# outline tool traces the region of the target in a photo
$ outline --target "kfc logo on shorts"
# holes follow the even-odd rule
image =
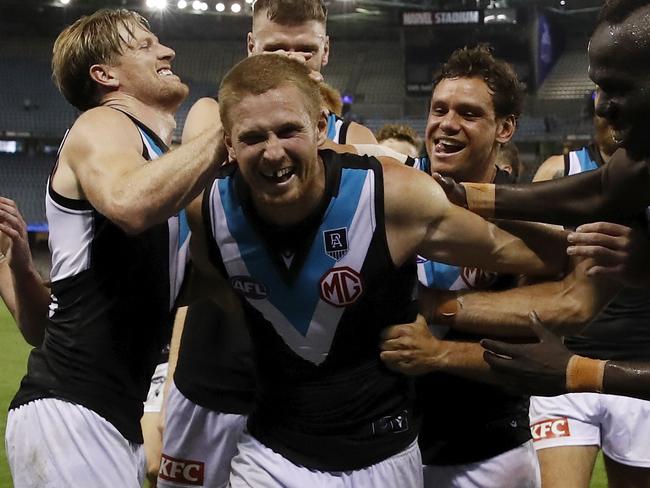
[[[567,417],[562,417],[564,418],[553,419],[542,421],[531,425],[531,430],[533,441],[563,437],[570,437],[570,431]]]
[[[361,296],[363,289],[361,276],[354,270],[348,267],[338,267],[331,269],[322,276],[320,280],[320,295],[321,299],[333,306],[342,307],[352,304]]]
[[[162,454],[159,475],[160,478],[165,480],[192,486],[203,486],[204,480],[204,463],[197,461],[178,459]]]

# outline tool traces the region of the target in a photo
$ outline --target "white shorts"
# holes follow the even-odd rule
[[[7,454],[15,488],[50,488],[73,487],[113,488],[141,488],[145,474],[145,456],[143,446],[127,441],[113,425],[92,411],[79,405],[56,399],[49,398],[34,401],[10,411],[8,415],[5,441]]]
[[[161,464],[158,479],[158,488],[203,486],[211,488],[221,488],[227,486],[230,473],[231,460],[237,452],[237,444],[246,424],[247,416],[217,412],[197,405],[185,397],[172,382],[170,386],[166,403],[166,413]]]
[[[530,408],[531,426],[535,448],[540,449],[562,446],[585,446],[592,445],[601,446],[605,455],[620,464],[646,468],[650,467],[650,402],[622,396],[592,393],[572,393],[553,397],[531,397]]]
[[[374,465],[358,470],[339,472],[326,472],[313,470],[294,464],[258,441],[245,430],[239,444],[239,452],[232,461],[230,483],[231,488],[407,488],[418,488],[423,486],[420,452],[416,441],[403,451]]]
[[[144,406],[144,413],[157,413],[161,411],[163,399],[163,392],[168,370],[168,362],[158,364],[155,370],[151,380],[150,386]]]
[[[489,459],[480,462],[457,465],[442,466],[424,465],[424,487],[429,488],[538,488],[542,485],[538,459],[532,441],[528,441],[520,446]]]

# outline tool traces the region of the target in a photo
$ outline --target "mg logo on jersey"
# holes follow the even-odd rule
[[[230,282],[233,289],[249,299],[258,300],[267,298],[268,293],[267,288],[265,285],[255,281],[248,276],[235,276],[230,278]]]
[[[494,284],[498,277],[497,273],[489,272],[476,268],[468,267],[463,267],[461,270],[461,277],[463,281],[469,288],[478,289],[485,289]]]
[[[161,464],[159,472],[159,477],[165,480],[187,485],[196,486],[203,486],[204,480],[204,463],[199,461],[178,459],[162,454],[161,459]]]
[[[340,267],[331,269],[322,276],[320,280],[320,295],[321,299],[333,306],[342,307],[349,305],[355,302],[363,292],[363,288],[361,276],[354,270],[348,267]]]
[[[337,261],[338,261],[347,254],[348,250],[347,228],[337,228],[339,229],[328,230],[323,232],[323,236],[325,249],[325,253],[330,257]]]
[[[531,432],[534,441],[563,437],[569,437],[571,436],[567,417],[562,417],[564,418],[553,419],[542,421],[531,425]]]

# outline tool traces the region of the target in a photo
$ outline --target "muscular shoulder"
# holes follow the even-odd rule
[[[61,160],[67,160],[74,164],[77,155],[84,157],[88,152],[111,150],[112,148],[121,150],[132,149],[142,152],[142,142],[136,126],[125,114],[119,111],[105,107],[97,107],[85,112],[79,117],[70,130],[61,153]]]
[[[401,163],[391,158],[381,157],[381,161],[384,174],[384,197],[386,214],[387,218],[409,221],[421,219],[429,221],[437,215],[442,213],[450,204],[443,190],[430,175]]]
[[[563,155],[555,155],[550,157],[540,165],[533,179],[533,182],[550,180],[564,177],[565,167]]]
[[[376,139],[373,133],[366,127],[355,122],[351,122],[348,128],[346,139],[346,142],[350,144],[378,144]]]

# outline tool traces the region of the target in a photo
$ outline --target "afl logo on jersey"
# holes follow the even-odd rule
[[[253,280],[248,276],[235,276],[230,278],[230,283],[234,290],[249,299],[256,300],[265,299],[268,294],[266,286]]]
[[[486,289],[496,282],[498,275],[497,273],[489,272],[476,268],[470,267],[463,267],[461,271],[461,278],[468,288],[477,289]]]
[[[361,276],[354,270],[348,267],[340,267],[331,269],[322,276],[320,280],[320,295],[321,299],[333,306],[342,307],[349,305],[357,301],[363,292],[363,288]]]
[[[347,228],[337,228],[339,229],[328,230],[323,232],[323,236],[325,249],[325,253],[330,257],[336,261],[338,261],[346,255],[348,251]]]

